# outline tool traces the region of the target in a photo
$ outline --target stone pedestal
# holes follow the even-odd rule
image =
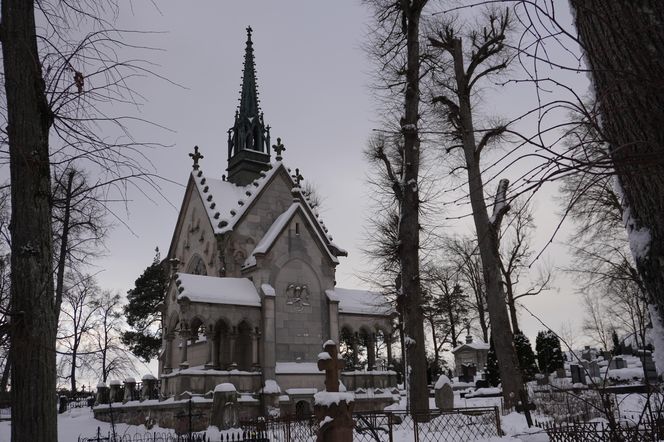
[[[262,393],[263,401],[265,408],[264,412],[267,416],[275,418],[280,416],[279,396],[281,395],[281,390],[278,384],[273,380],[266,380],[263,388],[261,392]]]
[[[324,345],[324,351],[318,355],[318,370],[325,370],[325,383],[326,391],[319,392],[314,395],[315,403],[314,410],[319,426],[317,437],[317,442],[352,442],[354,425],[352,414],[354,402],[354,394],[345,392],[339,392],[339,372],[345,365],[345,361],[338,358],[337,347],[333,341],[327,341]]]
[[[122,402],[123,398],[121,383],[119,380],[110,380],[109,403]]]
[[[110,403],[109,402],[109,387],[104,383],[99,383],[97,386],[95,405],[106,404]]]
[[[136,394],[136,382],[134,378],[127,378],[124,382],[124,392],[123,403],[135,400],[137,395]]]
[[[454,394],[452,388],[450,379],[446,375],[441,375],[436,383],[434,388],[435,402],[436,407],[441,410],[454,408]]]
[[[237,392],[234,385],[230,383],[222,383],[215,387],[213,398],[213,405],[210,420],[210,425],[215,425],[221,430],[232,428],[237,426],[238,422]]]
[[[142,382],[140,396],[141,401],[154,399],[158,399],[158,393],[156,387],[157,383],[157,379],[153,376],[149,374],[147,374],[142,377]]]

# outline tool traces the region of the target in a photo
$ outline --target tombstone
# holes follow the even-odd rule
[[[560,367],[556,369],[556,377],[559,378],[564,378],[567,376],[566,371],[567,370],[563,367]]]
[[[583,359],[589,361],[593,359],[593,356],[594,350],[589,347],[591,346],[585,346],[584,351],[583,349],[581,355],[581,359]]]
[[[651,384],[658,382],[658,376],[655,364],[650,352],[646,352],[646,353],[640,356],[644,369],[647,382]]]
[[[95,405],[106,404],[110,403],[109,402],[109,389],[106,385],[106,384],[102,382],[97,384],[97,391]]]
[[[450,409],[454,408],[454,395],[450,379],[444,375],[440,375],[440,376],[434,387],[435,406],[439,409]]]
[[[326,391],[315,393],[315,412],[318,423],[317,442],[353,442],[353,436],[354,422],[352,418],[352,411],[354,403],[354,397],[352,393],[339,392],[339,372],[345,365],[345,361],[338,358],[337,348],[334,341],[328,340],[324,345],[324,351],[318,355],[318,370],[325,370],[325,383]]]
[[[617,357],[613,360],[615,360],[615,364],[617,369],[627,368],[627,364],[626,360],[621,357]]]
[[[134,378],[126,378],[124,381],[124,392],[123,403],[135,400],[136,396],[136,382]]]
[[[267,416],[275,418],[280,417],[279,396],[281,395],[281,391],[280,387],[275,380],[269,379],[265,381],[265,385],[261,391],[262,395],[266,408]]]
[[[59,402],[58,413],[61,414],[67,411],[67,408],[69,401],[66,395],[60,395],[59,398]]]
[[[121,382],[118,380],[112,380],[108,383],[110,384],[109,399],[110,403],[118,402],[122,402],[123,398],[123,394],[121,386]]]
[[[589,375],[592,378],[599,378],[601,377],[600,368],[598,363],[595,359],[589,363],[588,369]]]
[[[570,368],[572,379],[572,383],[574,384],[581,383],[585,385],[586,384],[585,373],[583,367],[575,364],[571,365],[570,364]]]
[[[466,382],[473,383],[474,381],[475,376],[477,372],[477,367],[473,364],[462,364],[462,375],[459,380],[462,382]]]
[[[158,399],[157,388],[156,390],[157,381],[155,377],[151,374],[147,374],[142,377],[142,382],[140,396],[141,401],[154,399]]]
[[[229,429],[237,426],[238,420],[237,392],[235,386],[231,383],[221,383],[216,386],[214,390],[212,412],[211,411],[210,425],[215,425],[221,430]]]

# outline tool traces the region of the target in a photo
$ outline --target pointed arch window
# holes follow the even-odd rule
[[[191,259],[187,268],[187,273],[196,275],[200,275],[207,276],[207,269],[204,260],[198,255],[194,255]]]

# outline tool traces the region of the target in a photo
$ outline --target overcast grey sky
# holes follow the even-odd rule
[[[356,275],[367,268],[360,250],[367,218],[371,217],[366,185],[367,164],[361,155],[373,128],[377,128],[369,86],[372,66],[361,48],[366,36],[369,13],[357,0],[323,2],[307,0],[251,1],[189,1],[159,0],[158,9],[146,2],[133,2],[132,8],[124,8],[119,24],[120,28],[159,31],[163,33],[135,37],[138,43],[161,48],[146,55],[158,72],[184,87],[177,87],[153,77],[134,84],[147,101],[141,110],[142,117],[168,127],[172,133],[147,126],[134,131],[138,139],[163,142],[173,147],[152,150],[147,154],[159,174],[179,184],[163,183],[164,200],[156,196],[152,202],[137,192],[131,192],[127,222],[131,230],[117,226],[107,241],[108,256],[97,263],[102,270],[99,279],[103,287],[125,292],[153,258],[155,245],[165,254],[169,245],[191,165],[188,155],[197,144],[205,157],[200,164],[206,175],[222,176],[226,165],[226,130],[231,126],[238,99],[247,25],[252,25],[261,105],[273,138],[281,137],[286,147],[284,160],[290,168],[299,167],[305,179],[315,184],[324,198],[322,216],[336,243],[350,252],[337,269],[338,286],[355,288],[361,284]],[[577,322],[583,312],[571,284],[559,273],[555,284],[560,287],[526,303],[555,329],[565,320]],[[487,114],[509,114],[532,98],[532,91],[487,89],[490,100],[482,105]],[[535,248],[541,247],[550,235],[555,224],[550,190],[538,197],[536,222],[540,230]],[[521,318],[526,333],[532,337],[543,327],[525,313]],[[553,246],[550,259],[557,265],[566,265],[562,247]],[[471,232],[466,224],[448,222],[449,231]]]

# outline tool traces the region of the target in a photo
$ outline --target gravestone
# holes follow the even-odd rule
[[[477,367],[473,364],[462,364],[462,375],[459,379],[460,382],[464,382],[473,383],[474,381],[475,376],[477,372]]]
[[[626,368],[627,364],[625,360],[621,357],[616,357],[612,359],[611,359],[609,363],[609,369],[619,369]]]
[[[592,378],[599,378],[601,377],[600,368],[598,362],[594,360],[589,363],[588,368],[589,376]]]
[[[324,344],[324,351],[318,355],[318,370],[325,370],[325,383],[326,391],[314,394],[315,404],[315,412],[318,423],[317,442],[353,442],[353,436],[354,422],[352,418],[352,411],[354,403],[353,393],[339,392],[339,372],[345,365],[345,361],[338,358],[337,347],[333,341],[329,340]]]
[[[106,404],[110,403],[109,402],[109,387],[104,383],[102,382],[97,384],[97,389],[95,405]]]
[[[134,378],[126,378],[124,382],[124,392],[123,403],[130,401],[136,400],[136,382]]]
[[[110,384],[109,398],[109,402],[112,403],[118,402],[122,402],[123,398],[123,394],[121,386],[121,382],[118,380],[112,380],[108,383]]]
[[[655,364],[651,354],[649,351],[643,351],[639,356],[642,362],[642,365],[644,369],[647,382],[652,384],[658,381],[658,376]]]
[[[444,375],[440,375],[440,376],[434,387],[435,406],[439,409],[450,409],[454,408],[454,395],[450,379]]]
[[[556,377],[559,378],[564,378],[568,375],[566,373],[566,369],[563,367],[559,367],[561,368],[556,369]]]
[[[235,386],[231,383],[221,383],[215,387],[213,397],[213,403],[210,422],[210,425],[215,425],[221,430],[237,427],[238,419],[237,392]]]
[[[156,399],[158,398],[158,392],[156,388],[157,382],[156,378],[152,374],[147,374],[142,377],[142,382],[140,396],[140,401]]]
[[[581,383],[585,385],[586,384],[585,373],[583,367],[579,365],[573,364],[574,365],[570,365],[570,369],[572,378],[572,383],[574,384]]]

